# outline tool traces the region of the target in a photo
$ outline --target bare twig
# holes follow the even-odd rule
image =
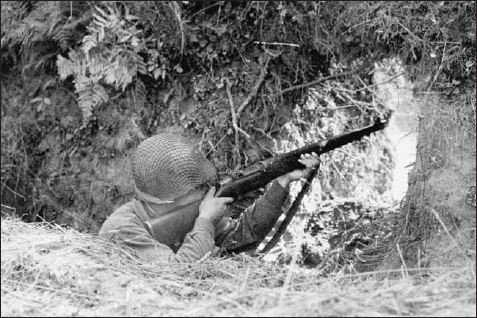
[[[291,261],[282,287],[281,290],[279,301],[281,303],[285,303],[288,289],[293,289],[293,287],[290,288],[294,271],[296,271],[294,269],[297,263],[298,255],[300,252],[304,238],[305,233],[304,230],[302,230],[293,252]]]
[[[370,66],[370,64],[366,64],[360,68],[351,71],[330,75],[320,79],[310,82],[287,88],[281,91],[282,94],[291,91],[304,88],[311,86],[316,85],[325,81],[336,78],[351,75],[361,71],[365,69]]]
[[[254,96],[256,95],[258,90],[263,82],[268,69],[268,64],[270,60],[270,56],[268,55],[267,55],[265,63],[260,73],[259,78],[256,83],[252,90],[245,100],[244,100],[240,106],[237,111],[237,118],[240,118],[241,113],[249,103]]]
[[[342,33],[341,35],[345,35],[344,34],[351,31],[352,29],[362,25],[373,21],[379,19],[377,18],[373,18],[357,24],[349,28],[343,32]]]
[[[175,93],[175,87],[174,87],[164,96],[163,103],[166,104],[167,104],[172,95]]]
[[[266,151],[270,154],[274,155],[274,153],[269,149],[256,140],[254,140],[255,142],[256,143],[264,150]]]
[[[226,84],[226,89],[229,101],[230,109],[231,109],[232,123],[235,133],[234,135],[235,139],[235,145],[234,160],[237,167],[237,169],[240,165],[240,156],[239,152],[240,146],[239,133],[243,133],[246,137],[250,139],[250,135],[249,135],[239,127],[237,121],[237,117],[238,117],[235,111],[235,108],[230,88],[231,84],[228,78],[226,80],[227,86]]]
[[[403,23],[398,22],[398,26],[399,25],[406,31],[415,39],[418,41],[422,42],[425,41],[414,34],[414,33],[410,31],[407,27],[402,24]]]
[[[209,140],[208,143],[211,147],[211,150],[208,151],[205,156],[207,157],[212,151],[217,151],[217,146],[227,137],[226,133],[217,143],[214,147],[213,143]]]
[[[235,132],[234,136],[235,138],[234,164],[238,165],[240,164],[239,145],[239,135],[236,115],[232,95],[231,96],[230,83],[228,79],[227,78],[227,82],[226,89],[229,100],[229,104],[231,109],[231,114],[233,127]]]
[[[232,121],[234,129],[239,132],[243,134],[248,138],[251,138],[251,136],[238,126],[238,116],[235,112],[235,107],[233,101],[232,95],[230,89],[230,83],[227,79],[227,85],[226,87],[229,100],[230,108],[231,106]]]
[[[354,90],[353,92],[355,92],[368,89],[374,87],[390,82],[396,78],[404,74],[404,71],[393,76],[387,80],[383,82],[377,83],[367,86]]]
[[[396,244],[396,247],[402,263],[402,267],[403,271],[401,272],[403,276],[403,278],[407,278],[408,277],[407,266],[405,262],[404,258],[400,249],[399,244]]]
[[[337,91],[354,93],[357,92],[381,85],[385,84],[392,81],[396,78],[404,74],[403,72],[401,73],[399,73],[393,76],[387,80],[386,81],[377,83],[367,86],[358,89],[352,90],[344,88],[334,87],[332,88]],[[350,95],[345,96],[347,97],[353,101],[349,96]]]
[[[351,101],[354,105],[356,107],[363,113],[365,112],[364,110],[361,106],[365,107],[364,108],[368,108],[368,103],[363,103],[365,102],[358,101],[354,99],[350,96],[347,93],[343,92],[343,95]]]
[[[346,180],[345,178],[339,170],[335,164],[333,160],[330,160],[330,162],[332,165],[332,166],[340,177],[341,177],[342,180]]]
[[[466,254],[463,249],[462,250],[461,244],[459,244],[451,234],[449,230],[445,224],[442,220],[439,214],[435,209],[431,208],[430,209],[430,210],[438,221],[446,233],[449,237],[452,242],[455,246],[456,250],[457,249],[465,256]]]
[[[342,148],[337,148],[339,149],[336,149],[336,151],[343,153],[348,156],[356,160],[362,160],[363,158],[363,156],[359,157],[356,157],[341,149]]]
[[[5,187],[15,195],[23,199],[24,200],[26,200],[26,197],[18,193],[5,184],[3,182],[2,185],[3,186]]]
[[[273,42],[254,41],[255,44],[259,44],[272,45],[289,46],[295,47],[299,47],[301,46],[296,44],[290,43]]]
[[[433,80],[429,86],[428,91],[429,92],[434,84],[443,68],[443,62],[445,57],[447,42],[444,43],[444,49],[443,47],[441,62],[437,71],[434,77],[433,76]],[[425,101],[427,101],[428,94],[427,96],[426,94]]]

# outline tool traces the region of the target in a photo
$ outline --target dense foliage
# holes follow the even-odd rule
[[[406,1],[390,2],[376,1],[113,1],[1,1],[2,129],[2,201],[16,207],[32,221],[48,205],[55,204],[62,211],[75,200],[75,193],[87,178],[86,171],[97,176],[102,174],[97,162],[123,155],[141,139],[168,125],[184,129],[200,138],[202,150],[210,156],[222,159],[220,170],[237,169],[243,164],[271,154],[268,148],[254,143],[255,137],[275,138],[296,104],[304,105],[309,96],[307,88],[338,78],[346,94],[337,94],[334,90],[321,91],[314,96],[326,106],[312,111],[303,109],[303,116],[325,116],[330,99],[336,107],[363,102],[366,106],[353,112],[348,126],[360,126],[382,108],[370,106],[373,64],[389,57],[399,57],[412,79],[425,80],[419,89],[439,91],[450,96],[472,94],[475,83],[475,1]],[[124,191],[99,179],[89,185],[90,198],[81,205],[85,210],[95,204],[112,205],[120,201],[108,201],[94,189],[103,186],[110,198]],[[76,177],[77,183],[66,186],[60,181],[66,177]]]
[[[6,1],[2,3],[2,68],[8,70],[20,65],[23,71],[48,71],[52,78],[65,80],[69,77],[74,83],[78,103],[87,119],[93,108],[108,101],[108,90],[123,91],[132,83],[140,88],[142,80],[153,81],[163,87],[178,80],[185,84],[196,75],[203,76],[193,84],[194,92],[199,100],[221,88],[227,80],[238,89],[247,91],[257,72],[257,65],[263,65],[268,56],[272,58],[269,74],[275,77],[279,92],[330,73],[331,63],[342,62],[345,68],[354,60],[373,62],[389,56],[399,55],[415,76],[424,74],[431,77],[440,87],[455,86],[472,78],[471,73],[475,74],[475,8],[474,2],[370,2],[307,2],[266,2],[250,1],[244,2],[214,1],[188,2],[105,2],[97,1],[75,2],[55,1],[51,2],[37,1],[26,2]]]

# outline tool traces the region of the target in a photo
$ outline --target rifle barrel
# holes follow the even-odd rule
[[[296,169],[303,168],[303,165],[297,161],[302,154],[315,152],[320,155],[355,141],[359,140],[363,137],[369,135],[374,132],[382,129],[387,126],[389,119],[382,121],[378,118],[374,124],[351,132],[342,134],[327,140],[320,141],[280,155],[261,161],[253,166],[258,166],[258,169],[251,173],[232,180],[230,182],[220,186],[216,194],[219,197],[236,197],[240,195],[262,187],[271,181],[280,176]]]

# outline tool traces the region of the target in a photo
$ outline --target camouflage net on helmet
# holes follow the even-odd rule
[[[200,186],[210,182],[215,182],[216,175],[216,171],[214,167],[189,140],[181,136],[166,133],[153,136],[145,140],[139,145],[132,158],[132,169],[134,181],[137,189],[147,194],[162,200],[173,200]]]

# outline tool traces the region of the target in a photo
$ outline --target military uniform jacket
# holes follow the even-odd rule
[[[154,239],[145,228],[144,221],[156,217],[168,211],[156,212],[148,204],[139,199],[134,199],[119,208],[105,221],[100,230],[99,236],[107,240],[131,247],[140,258],[145,261],[155,261],[184,263],[197,261],[207,256],[216,254],[219,250],[215,245],[215,238],[221,234],[208,219],[198,217],[191,232],[187,234],[181,247],[174,253],[172,249]],[[224,251],[231,252],[254,251],[272,228],[282,213],[282,207],[288,192],[275,180],[267,192],[257,201],[236,219],[231,220],[235,229],[227,235],[222,246]]]

